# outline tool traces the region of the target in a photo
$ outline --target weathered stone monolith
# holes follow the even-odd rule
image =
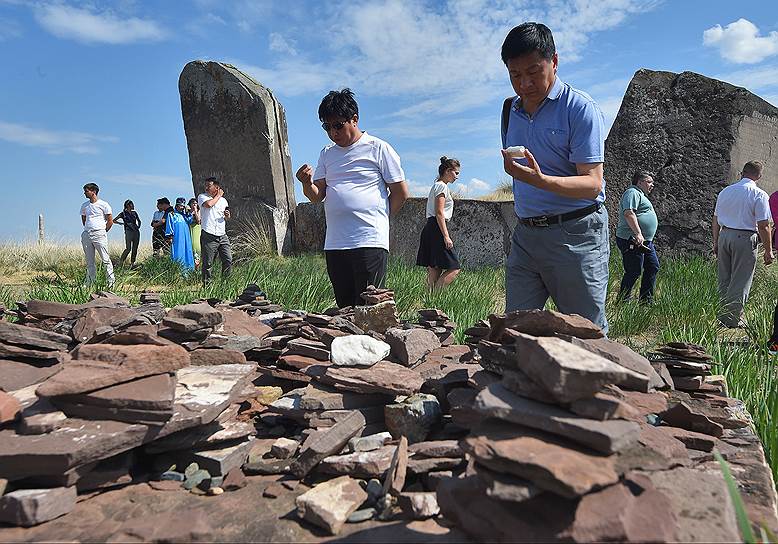
[[[294,189],[284,109],[272,92],[235,67],[225,63],[196,60],[188,63],[179,77],[179,88],[184,126],[188,147],[190,166],[195,194],[202,193],[205,177],[216,176],[223,182],[232,217],[227,225],[227,233],[233,238],[244,232],[267,232],[271,250],[282,254],[293,249],[293,213],[295,208]]]
[[[650,197],[658,216],[660,226],[657,235],[657,249],[664,250],[711,252],[710,226],[717,194],[727,185],[739,179],[743,165],[750,160],[761,160],[765,165],[765,172],[758,184],[769,193],[778,189],[778,108],[743,88],[690,72],[675,73],[642,69],[636,72],[628,87],[618,114],[606,142],[605,171],[611,227],[616,227],[620,197],[630,183],[633,172],[639,168],[655,173],[655,187]]]

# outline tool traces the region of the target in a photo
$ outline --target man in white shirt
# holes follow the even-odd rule
[[[769,197],[765,191],[756,186],[756,181],[762,176],[763,164],[757,161],[750,161],[744,165],[741,180],[725,188],[719,193],[712,222],[713,238],[713,251],[717,258],[718,288],[722,306],[719,319],[722,325],[732,328],[743,328],[745,324],[742,319],[743,308],[747,300],[753,278],[757,257],[758,242],[761,238],[764,249],[764,262],[767,266],[773,261],[770,231],[770,220]]]
[[[200,238],[202,255],[201,261],[203,280],[204,284],[211,280],[212,274],[212,266],[217,252],[222,264],[222,277],[228,276],[231,270],[232,262],[231,244],[226,232],[226,220],[230,219],[229,207],[220,183],[215,177],[210,177],[205,180],[205,192],[199,195],[197,200],[201,210],[201,233]]]
[[[112,263],[109,256],[107,246],[107,232],[113,226],[112,209],[108,203],[98,198],[99,188],[95,183],[88,183],[83,186],[84,194],[88,200],[82,204],[80,212],[84,229],[81,237],[82,245],[85,255],[87,267],[86,285],[91,285],[96,279],[95,251],[98,253],[105,269],[107,284],[110,289],[113,285],[115,280]]]
[[[325,253],[327,269],[339,308],[364,304],[360,295],[369,284],[381,288],[385,282],[389,244],[389,216],[397,213],[408,197],[408,189],[398,155],[389,144],[361,130],[358,126],[358,106],[351,91],[344,89],[340,91],[331,91],[321,102],[318,112],[323,127],[334,144],[327,145],[322,151],[315,171],[306,163],[295,174],[302,184],[304,194],[313,202],[324,202],[326,222]]]

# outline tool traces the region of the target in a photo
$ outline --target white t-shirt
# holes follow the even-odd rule
[[[443,210],[445,220],[450,220],[453,214],[453,199],[451,195],[450,189],[445,182],[438,180],[432,186],[428,196],[426,211],[426,218],[435,217],[436,213],[435,202],[438,196],[442,194],[445,196],[444,206]]]
[[[769,205],[769,198],[766,192],[758,187],[754,181],[748,178],[744,178],[739,181],[723,189],[718,195],[714,212],[720,225],[733,229],[757,231],[757,221],[770,220],[771,216]]]
[[[205,192],[199,195],[197,200],[200,207],[201,217],[201,230],[215,236],[221,236],[226,234],[224,212],[228,205],[227,201],[223,196],[218,200],[215,205],[209,208],[203,205],[204,202],[213,198]]]
[[[326,192],[324,202],[326,225],[325,250],[351,249],[361,247],[379,247],[389,250],[389,205],[387,185],[403,181],[405,177],[398,154],[389,144],[364,132],[358,141],[347,147],[341,147],[333,143],[322,149],[313,179],[326,181]]]
[[[100,199],[99,199],[94,203],[87,201],[82,204],[80,212],[82,216],[87,217],[84,226],[84,231],[97,230],[105,230],[107,225],[106,224],[105,215],[112,215],[112,209],[108,203]]]

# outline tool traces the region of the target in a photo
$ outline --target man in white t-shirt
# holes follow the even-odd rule
[[[88,183],[83,186],[84,194],[88,200],[82,204],[80,212],[84,229],[81,237],[82,245],[85,255],[87,267],[86,285],[90,285],[95,282],[96,274],[95,252],[98,253],[105,269],[107,284],[110,289],[113,285],[115,280],[112,263],[109,256],[107,246],[107,232],[113,226],[112,209],[108,203],[98,198],[99,188],[95,183]]]
[[[381,288],[385,281],[389,244],[389,216],[397,213],[408,197],[408,189],[398,155],[388,143],[361,130],[358,126],[358,106],[351,91],[345,88],[340,91],[331,91],[321,102],[318,113],[324,129],[333,143],[322,149],[315,171],[306,163],[295,174],[302,184],[304,194],[313,202],[324,202],[326,222],[325,253],[327,268],[338,306],[343,307],[365,304],[360,295],[369,284]]]
[[[220,183],[215,177],[210,177],[205,180],[205,192],[199,195],[197,200],[201,210],[201,232],[200,239],[202,255],[201,260],[203,282],[207,283],[212,278],[212,266],[217,252],[222,264],[222,274],[225,278],[231,272],[232,258],[231,244],[226,232],[225,224],[230,218],[229,206]]]
[[[713,251],[717,258],[718,289],[722,307],[719,319],[722,325],[732,328],[745,327],[742,316],[752,282],[757,259],[758,242],[760,238],[764,248],[764,262],[767,266],[773,261],[772,244],[769,225],[771,217],[768,194],[756,185],[756,181],[761,178],[763,167],[762,162],[750,161],[744,165],[740,180],[722,190],[718,195],[712,221]]]

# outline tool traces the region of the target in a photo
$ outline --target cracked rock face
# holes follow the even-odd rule
[[[202,192],[205,177],[217,176],[229,190],[226,195],[233,219],[227,226],[237,230],[241,222],[248,222],[268,233],[272,247],[280,254],[292,250],[292,218],[295,207],[294,190],[284,108],[270,90],[233,66],[225,63],[196,60],[185,65],[179,79],[179,91],[195,195]]]
[[[620,196],[630,184],[632,175],[637,168],[653,172],[656,185],[650,197],[659,218],[659,229],[655,240],[658,250],[672,248],[679,251],[709,252],[711,219],[717,195],[727,185],[740,179],[739,172],[748,160],[760,160],[765,162],[765,174],[759,183],[769,194],[778,188],[778,180],[776,152],[778,148],[778,109],[747,90],[691,72],[675,73],[641,69],[636,72],[624,96],[620,110],[606,140],[605,171],[611,227],[616,228]]]

